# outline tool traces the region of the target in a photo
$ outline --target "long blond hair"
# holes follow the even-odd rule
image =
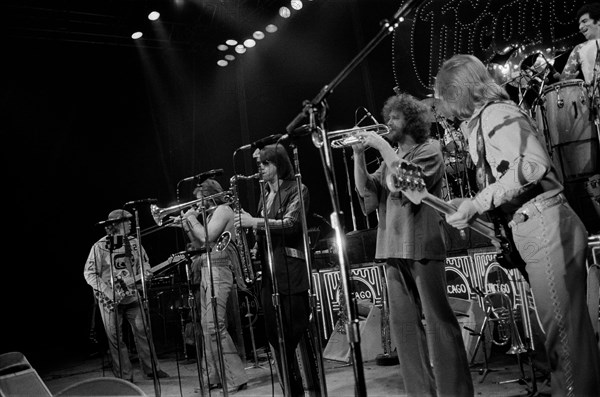
[[[506,90],[497,84],[484,65],[479,59],[474,56],[465,54],[458,54],[443,63],[436,77],[435,88],[435,93],[436,97],[444,101],[448,109],[452,114],[460,119],[467,119],[471,117],[476,109],[491,101],[500,100],[509,100],[510,98]]]

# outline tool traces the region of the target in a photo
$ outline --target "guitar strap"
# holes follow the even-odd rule
[[[490,102],[483,107],[478,116],[478,124],[476,144],[476,149],[478,154],[478,158],[476,166],[476,180],[479,191],[480,191],[497,180],[492,174],[491,167],[486,158],[486,153],[485,144],[482,126],[482,118],[484,110],[489,106],[498,102]],[[508,240],[510,248],[509,256],[513,256],[513,259],[507,262],[500,262],[506,264],[510,263],[520,270],[527,281],[529,279],[525,270],[525,264],[520,257],[516,248],[508,223],[507,214],[504,213],[501,208],[495,208],[488,212],[490,218],[494,226],[494,230],[497,237]]]

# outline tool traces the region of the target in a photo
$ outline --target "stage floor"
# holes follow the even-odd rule
[[[528,396],[532,386],[529,381],[530,367],[525,364],[524,369],[528,382],[520,381],[521,375],[516,356],[492,351],[489,363],[490,371],[483,380],[479,370],[480,366],[473,367],[472,372],[476,396]],[[98,377],[113,377],[108,365],[98,356],[78,361],[66,361],[37,371],[53,395],[67,387],[83,380]],[[162,353],[159,358],[162,369],[169,373],[170,378],[160,380],[158,392],[162,396],[200,396],[196,361],[178,357],[177,352]],[[372,396],[406,396],[398,365],[378,365],[376,361],[363,362],[367,395]],[[275,375],[271,376],[271,370],[265,354],[259,354],[258,367],[254,361],[247,363],[247,372],[249,377],[248,388],[235,394],[237,396],[282,396],[283,394]],[[353,396],[355,386],[354,369],[352,365],[342,362],[324,360],[328,396]],[[140,371],[136,369],[134,383],[149,396],[157,395],[153,379],[144,379]],[[538,380],[537,389],[544,394],[550,390],[546,381]],[[217,396],[222,395],[221,390],[212,390],[210,395]],[[447,366],[454,365],[448,361]]]

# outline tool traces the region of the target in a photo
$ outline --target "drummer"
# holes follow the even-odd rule
[[[587,84],[592,85],[594,76],[594,67],[596,67],[596,80],[600,71],[600,62],[599,58],[600,38],[600,3],[590,3],[582,6],[577,12],[577,16],[579,24],[579,30],[585,37],[586,41],[576,46],[572,51],[560,76],[561,80],[582,78]]]

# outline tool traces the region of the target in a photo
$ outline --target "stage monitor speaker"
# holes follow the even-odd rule
[[[0,355],[0,396],[52,396],[52,394],[39,376],[22,353],[18,352],[9,352]]]
[[[134,384],[128,381],[119,378],[97,377],[78,382],[58,392],[54,397],[75,396],[81,397],[86,396],[148,396],[144,391]]]
[[[368,361],[375,360],[377,356],[384,353],[382,345],[381,326],[381,308],[372,305],[365,320],[361,320],[359,315],[359,321],[360,343],[363,361]],[[340,326],[339,319],[334,330],[330,337],[323,354],[323,358],[330,360],[346,362],[350,362],[350,345],[345,331],[345,327]]]
[[[479,339],[479,335],[486,315],[478,304],[476,300],[468,300],[457,298],[449,297],[450,304],[454,311],[460,326],[467,356],[472,362],[477,361],[483,361],[484,350],[482,345],[475,351]],[[488,326],[482,331],[486,333],[484,337],[485,343],[485,351],[490,353],[492,337],[492,328]],[[475,357],[472,356],[476,353]]]

